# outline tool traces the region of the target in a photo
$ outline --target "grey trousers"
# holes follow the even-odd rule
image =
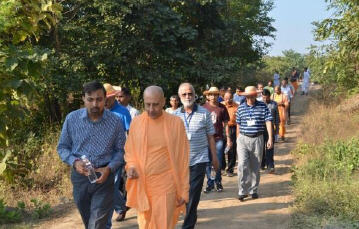
[[[86,229],[105,229],[111,210],[113,210],[114,186],[114,174],[112,173],[110,174],[105,182],[101,184],[91,184],[86,176],[84,176],[78,173],[72,168],[71,175],[71,179],[73,186],[73,194],[74,200],[81,215],[84,224]]]
[[[253,138],[245,136],[240,134],[237,140],[237,145],[238,167],[238,184],[239,188],[238,195],[244,195],[253,194],[258,192],[258,187],[260,179],[260,168],[262,159],[263,147],[264,142],[263,135]]]

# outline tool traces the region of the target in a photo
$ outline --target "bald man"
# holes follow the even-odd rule
[[[144,90],[144,102],[145,112],[137,117],[132,121],[127,141],[125,147],[125,151],[126,169],[128,178],[126,186],[127,192],[127,206],[133,208],[137,209],[139,229],[162,229],[174,228],[177,222],[180,212],[185,209],[185,205],[188,201],[189,189],[189,146],[183,122],[180,118],[169,114],[163,111],[165,100],[163,92],[161,88],[157,86],[150,86]]]

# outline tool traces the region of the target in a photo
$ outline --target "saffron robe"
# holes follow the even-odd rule
[[[131,124],[127,141],[125,147],[125,151],[126,169],[134,166],[139,175],[138,179],[128,179],[126,184],[127,196],[127,206],[133,208],[137,209],[139,228],[148,229],[162,229],[174,228],[177,222],[180,212],[185,212],[185,205],[176,208],[177,201],[181,198],[188,202],[189,188],[189,145],[183,123],[181,119],[165,112],[157,119],[151,119],[146,112],[139,116],[135,117]]]

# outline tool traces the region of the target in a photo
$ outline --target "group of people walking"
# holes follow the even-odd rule
[[[287,79],[282,79],[282,86],[276,85],[276,75],[273,89],[271,80],[266,87],[261,84],[246,87],[244,91],[239,87],[234,94],[230,88],[220,90],[214,86],[204,92],[206,102],[202,105],[196,102],[197,97],[194,87],[189,83],[179,84],[178,94],[170,97],[171,108],[164,110],[166,101],[162,88],[155,86],[148,86],[143,92],[144,110],[142,114],[130,105],[131,94],[129,89],[93,81],[85,84],[83,88],[83,101],[85,107],[67,114],[57,148],[59,155],[63,161],[71,166],[71,177],[74,200],[81,215],[85,228],[111,228],[113,212],[117,214],[116,221],[124,220],[127,209],[136,208],[139,228],[148,229],[174,228],[181,213],[185,214],[182,229],[194,228],[197,220],[197,210],[205,178],[208,178],[203,193],[209,193],[213,191],[222,192],[225,188],[222,184],[222,174],[231,177],[236,176],[235,169],[237,160],[238,190],[238,200],[243,201],[249,196],[254,199],[259,197],[258,188],[260,180],[260,169],[267,168],[269,173],[274,173],[274,145],[277,133],[284,141],[285,127],[291,100],[295,94]],[[94,184],[88,181],[89,167],[81,158],[85,154],[95,169],[98,178]],[[125,173],[128,179],[123,179]]]

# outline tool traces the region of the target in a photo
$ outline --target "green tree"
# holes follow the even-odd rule
[[[316,63],[317,74],[314,75],[318,81],[328,84],[336,83],[337,87],[337,90],[346,90],[348,89],[357,91],[359,84],[359,13],[359,2],[355,0],[332,0],[328,2],[328,9],[333,12],[333,16],[322,21],[313,23],[316,27],[315,34],[316,39],[322,41],[328,40],[332,43],[319,47],[312,47],[312,59],[317,59]]]

